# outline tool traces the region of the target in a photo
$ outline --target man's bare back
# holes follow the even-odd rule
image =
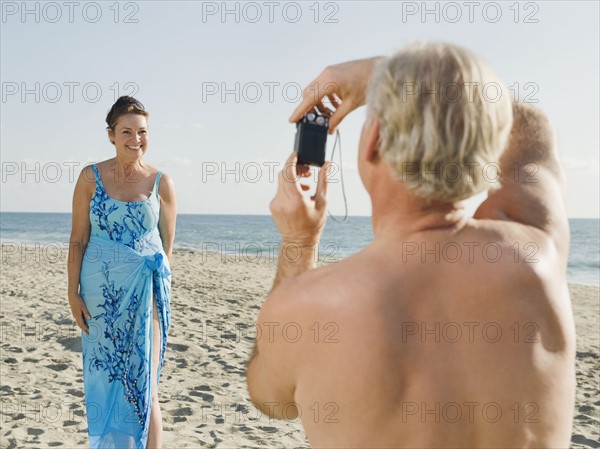
[[[501,187],[490,193],[472,218],[466,215],[461,203],[423,202],[398,180],[388,165],[379,158],[379,128],[377,122],[364,125],[359,148],[359,171],[372,200],[374,241],[360,253],[334,264],[315,268],[315,247],[310,245],[311,229],[321,229],[328,180],[321,170],[313,205],[302,199],[300,185],[283,181],[292,178],[295,161],[293,155],[280,178],[279,190],[270,208],[282,236],[282,244],[304,249],[300,258],[281,250],[274,288],[265,302],[257,322],[262,331],[247,372],[250,396],[257,407],[275,418],[300,419],[314,447],[408,448],[459,447],[515,447],[560,448],[569,446],[575,390],[575,332],[566,276],[569,235],[564,204],[564,177],[558,161],[554,132],[543,112],[515,103],[509,145],[499,161]],[[358,82],[358,94],[343,79],[369,77],[368,63],[361,61],[327,69],[317,80],[340,79],[339,91],[346,97],[359,96],[365,84]],[[363,98],[349,102],[360,106]]]
[[[291,369],[297,382],[294,397],[307,435],[313,447],[568,447],[574,388],[574,330],[570,315],[569,297],[559,272],[551,272],[548,251],[539,238],[527,238],[518,225],[471,219],[461,230],[429,230],[402,239],[375,241],[362,252],[344,261],[311,271],[289,281],[287,288],[297,292],[277,307],[279,327],[275,328],[275,338],[281,337],[279,351],[271,354]],[[295,330],[295,322],[304,333],[297,343]]]

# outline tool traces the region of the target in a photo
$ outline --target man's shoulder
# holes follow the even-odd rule
[[[364,250],[349,257],[334,261],[323,262],[316,268],[282,281],[269,295],[266,302],[280,313],[287,309],[291,315],[296,315],[302,311],[312,314],[318,314],[329,308],[336,308],[342,304],[349,305],[352,298],[357,296],[361,285],[364,287],[372,277],[373,266],[368,260],[373,257]]]
[[[563,267],[567,254],[559,248],[550,234],[536,227],[509,220],[473,219],[472,235],[474,240],[478,241],[484,249],[482,253],[484,261],[497,259],[503,262],[506,268],[522,269],[525,265],[531,268],[542,268],[542,259],[545,267],[558,269]]]

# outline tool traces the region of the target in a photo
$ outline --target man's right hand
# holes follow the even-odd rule
[[[315,106],[322,111],[328,109],[322,101],[326,96],[335,110],[330,118],[329,127],[329,133],[332,134],[345,116],[355,109],[365,104],[367,86],[375,65],[383,57],[376,57],[366,59],[351,61],[327,67],[322,73],[303,90],[303,99],[289,118],[290,122],[295,123],[299,121],[305,113]]]

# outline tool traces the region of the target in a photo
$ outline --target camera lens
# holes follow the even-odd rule
[[[309,122],[313,122],[315,119],[316,115],[313,113],[311,112],[307,114],[306,117]]]
[[[322,126],[325,124],[325,118],[321,116],[320,116],[316,118],[316,124]]]

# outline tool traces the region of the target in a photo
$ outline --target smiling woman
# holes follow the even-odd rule
[[[140,102],[131,97],[120,97],[106,117],[108,136],[116,151],[116,157],[84,168],[75,187],[69,262],[69,301],[74,318],[82,330],[83,372],[90,448],[160,448],[162,443],[162,420],[157,391],[160,374],[164,359],[170,322],[170,299],[171,281],[170,262],[176,222],[176,207],[173,183],[167,175],[141,161],[148,148],[148,113]]]

